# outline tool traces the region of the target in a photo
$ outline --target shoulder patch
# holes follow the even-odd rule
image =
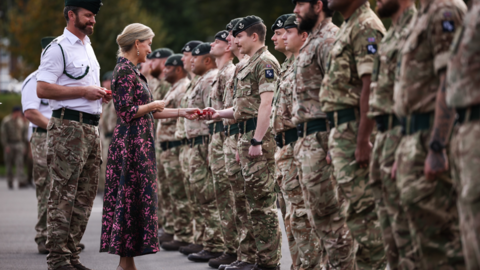
[[[372,54],[372,55],[377,53],[378,49],[377,44],[369,44],[366,46],[367,52],[367,54]]]
[[[444,17],[447,18],[451,18],[453,16],[452,13],[453,12],[447,11],[443,13]]]
[[[265,75],[267,79],[274,79],[274,70],[272,69],[268,69],[266,70],[265,71]]]
[[[442,28],[444,33],[450,33],[455,31],[455,24],[453,20],[446,20],[442,21]]]
[[[266,64],[266,68],[271,68],[273,67],[269,64]]]
[[[366,39],[368,40],[367,41],[370,43],[375,43],[376,40],[375,37],[370,37]]]

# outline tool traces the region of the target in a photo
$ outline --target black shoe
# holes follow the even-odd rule
[[[241,261],[237,261],[239,260],[235,261],[230,264],[223,264],[218,267],[219,270],[225,270],[226,267],[232,267],[237,266],[240,262],[241,264]]]
[[[189,255],[193,253],[197,253],[203,250],[203,245],[193,244],[189,244],[188,246],[182,247],[179,248],[179,252],[183,254],[188,256]]]
[[[254,270],[280,270],[280,266],[278,265],[274,267],[264,267],[258,265],[258,264],[254,264],[256,265],[251,269]]]
[[[233,253],[234,254],[228,253],[224,253],[223,255],[217,258],[209,260],[209,266],[213,268],[217,269],[222,265],[227,265],[231,264],[237,260],[237,254]]]
[[[91,269],[86,267],[80,263],[73,264],[72,262],[72,266],[77,270],[93,270]]]
[[[78,269],[72,266],[73,265],[67,264],[69,265],[65,265],[55,268],[53,269],[55,270],[76,270]]]
[[[19,183],[18,188],[21,189],[29,188],[31,186],[27,183]]]
[[[43,241],[39,243],[38,246],[38,252],[41,254],[47,254],[50,252],[46,249],[45,242],[46,241]]]
[[[226,267],[224,270],[252,270],[255,265],[245,262],[241,261],[235,265],[232,264]]]
[[[82,243],[78,243],[76,247],[81,249],[81,251],[85,250],[85,245]]]
[[[175,241],[165,242],[162,245],[161,243],[161,248],[167,251],[178,251],[180,247],[184,247],[189,245],[191,243],[185,242],[184,242],[173,240]]]
[[[158,239],[160,244],[161,244],[175,240],[174,239],[174,235],[172,234],[165,233],[160,236],[159,237]]]
[[[14,189],[13,182],[8,182],[8,187],[11,191],[12,190]]]
[[[209,260],[217,258],[223,255],[223,253],[221,252],[212,252],[204,250],[202,250],[202,251],[188,255],[188,259],[191,261],[198,262],[208,262]]]

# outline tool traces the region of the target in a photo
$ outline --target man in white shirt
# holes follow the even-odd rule
[[[48,201],[47,230],[46,248],[50,251],[47,260],[49,270],[89,270],[79,262],[80,249],[76,247],[82,238],[87,225],[94,199],[97,192],[101,153],[98,125],[102,108],[102,101],[109,102],[112,98],[100,85],[100,68],[88,36],[92,34],[96,16],[102,4],[100,0],[65,0],[64,14],[67,24],[63,34],[52,41],[42,54],[40,66],[37,75],[37,94],[39,98],[49,99],[49,104],[53,112],[47,127],[47,163],[50,178],[52,182]]]

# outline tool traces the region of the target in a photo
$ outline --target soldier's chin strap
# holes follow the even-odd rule
[[[62,54],[64,66],[64,69],[63,74],[64,74],[68,77],[75,80],[79,80],[83,78],[88,74],[89,70],[89,66],[87,66],[85,73],[83,75],[76,77],[75,77],[71,75],[66,72],[66,65],[64,53],[62,46],[59,44],[57,45],[60,47]]]

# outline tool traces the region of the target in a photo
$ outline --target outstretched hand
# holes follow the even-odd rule
[[[181,116],[189,120],[194,120],[198,119],[199,115],[199,114],[201,111],[200,109],[196,108],[189,108],[182,110]]]
[[[220,118],[220,116],[218,112],[213,108],[209,107],[203,109],[201,114],[200,115],[200,119],[205,120],[212,120]]]

